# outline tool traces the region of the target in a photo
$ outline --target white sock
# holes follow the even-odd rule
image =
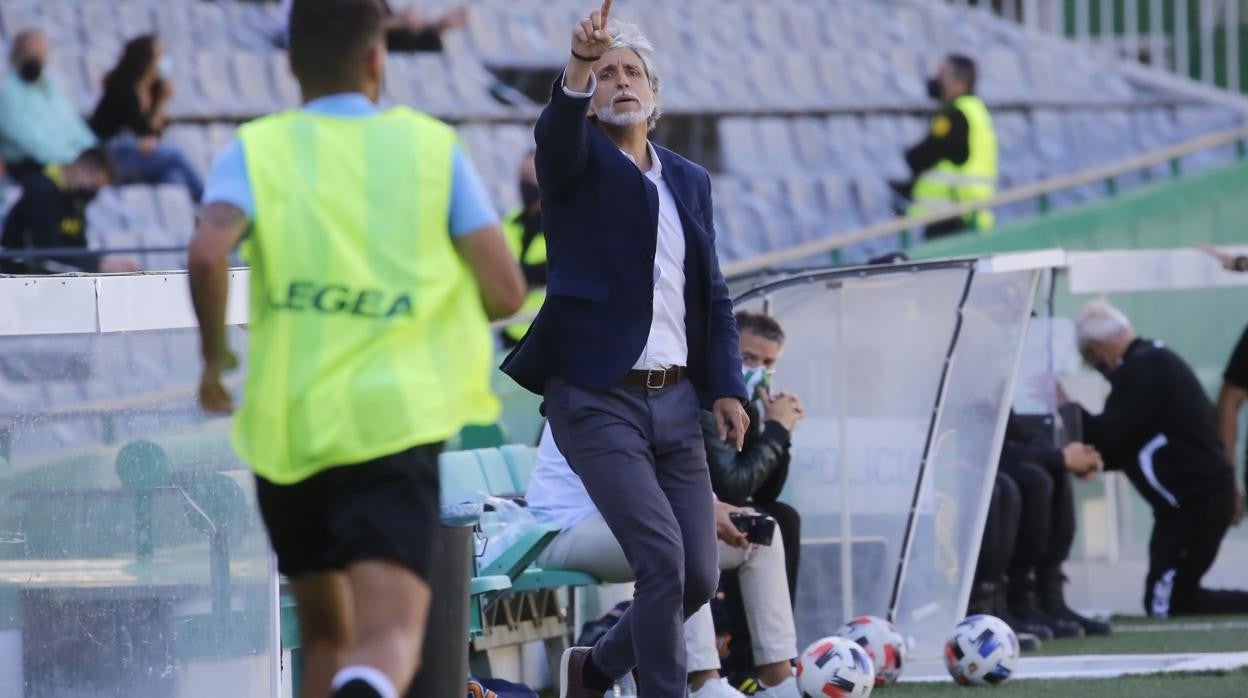
[[[365,665],[346,666],[336,673],[331,682],[331,690],[336,691],[355,679],[363,681],[373,688],[382,698],[399,698],[397,690],[387,675],[373,667]]]

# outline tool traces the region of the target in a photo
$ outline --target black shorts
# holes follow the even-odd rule
[[[278,485],[257,476],[257,495],[260,511],[278,560],[279,572],[291,578],[311,573],[344,570],[349,564],[369,560],[391,560],[408,568],[428,581],[435,533],[440,520],[438,459],[442,444],[425,445],[356,465],[335,467],[292,485]]]

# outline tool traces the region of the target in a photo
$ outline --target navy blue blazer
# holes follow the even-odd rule
[[[618,384],[637,361],[647,341],[652,319],[659,203],[656,187],[587,116],[590,99],[570,97],[563,92],[561,74],[555,81],[551,99],[535,125],[536,161],[548,255],[547,297],[529,331],[502,363],[502,370],[529,391],[542,395],[547,380],[555,376],[580,387],[600,389]],[[656,145],[664,179],[675,200],[685,237],[685,304],[689,375],[704,407],[725,396],[746,400],[733,307],[715,252],[710,177],[701,166]]]

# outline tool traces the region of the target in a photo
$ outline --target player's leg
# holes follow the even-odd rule
[[[326,698],[330,693],[330,680],[343,660],[352,640],[352,607],[348,582],[340,567],[330,557],[331,537],[329,525],[330,494],[335,475],[331,471],[318,474],[294,484],[280,485],[256,477],[256,497],[269,539],[277,558],[279,571],[290,580],[300,627],[300,645],[304,660],[300,680],[302,698]]]
[[[349,580],[354,626],[353,639],[342,666],[331,681],[335,698],[396,698],[405,692],[419,666],[431,596],[430,578],[433,562],[434,540],[439,522],[438,445],[425,445],[349,467],[336,468],[330,520],[332,558],[345,569]]]
[[[404,694],[419,666],[431,596],[429,584],[400,563],[384,560],[373,560],[353,564],[348,568],[354,616],[354,641],[333,681],[335,698],[395,698]]]
[[[301,698],[325,698],[330,695],[331,680],[343,663],[353,638],[352,625],[353,608],[347,575],[339,571],[304,575],[291,581],[291,588],[295,601],[300,633],[300,651],[302,655]]]

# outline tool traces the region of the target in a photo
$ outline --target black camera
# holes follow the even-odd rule
[[[738,530],[745,535],[749,543],[762,546],[770,546],[773,540],[776,524],[775,519],[765,514],[742,512],[734,512],[729,515],[730,520]]]

